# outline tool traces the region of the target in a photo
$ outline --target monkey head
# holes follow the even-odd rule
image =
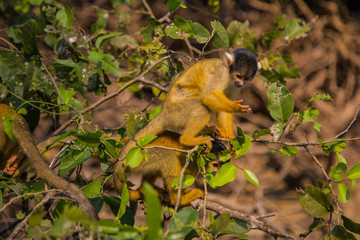
[[[230,54],[226,52],[225,55],[227,64],[228,64],[232,80],[233,80],[234,84],[236,87],[240,87],[244,86],[247,82],[251,81],[255,75],[257,71],[258,67],[257,59],[254,53],[247,49],[241,48],[237,48],[239,49],[236,49]]]

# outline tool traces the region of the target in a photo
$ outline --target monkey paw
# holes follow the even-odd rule
[[[237,112],[244,113],[251,113],[252,111],[253,110],[249,107],[251,106],[245,105],[240,104],[245,100],[241,99],[237,101],[235,101],[236,105]]]

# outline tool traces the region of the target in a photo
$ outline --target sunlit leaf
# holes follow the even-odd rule
[[[258,179],[255,174],[251,171],[247,169],[244,169],[243,171],[245,176],[247,180],[256,186],[260,186],[259,180]]]
[[[122,191],[121,198],[121,202],[116,218],[117,220],[121,219],[124,214],[125,214],[128,201],[129,201],[129,192],[127,184],[125,183]]]
[[[67,153],[66,157],[61,160],[59,167],[59,175],[61,175],[66,172],[76,167],[84,162],[90,158],[91,154],[91,152],[89,148],[84,149],[86,150],[72,150],[68,155]]]
[[[124,34],[121,32],[115,32],[113,33],[107,34],[102,36],[98,38],[97,39],[95,43],[96,48],[98,48],[98,49],[107,41],[115,37]]]
[[[229,223],[230,223],[230,214],[229,212],[225,212],[225,213],[217,217],[212,225],[212,232],[215,236],[221,233],[227,228]]]
[[[216,48],[227,47],[229,46],[229,40],[226,29],[223,26],[218,20],[213,20],[215,21],[211,21],[211,25],[213,29],[215,32],[213,37],[211,41]]]
[[[87,198],[94,198],[100,195],[101,189],[101,184],[100,180],[96,179],[95,179],[90,183],[81,188]]]
[[[181,188],[186,188],[192,185],[195,181],[195,180],[194,176],[185,174],[186,175],[183,175],[182,183],[181,184]],[[177,177],[173,183],[172,186],[173,189],[176,190],[178,189],[180,177]]]
[[[355,165],[348,171],[347,176],[350,179],[355,179],[360,178],[360,163],[359,163]]]
[[[162,233],[163,233],[162,222],[162,214],[160,201],[155,191],[151,186],[151,185],[144,181],[143,186],[144,192],[144,196],[146,208],[146,221],[149,229],[145,239],[149,240],[156,239],[161,239]]]
[[[86,146],[92,148],[98,147],[101,142],[100,143],[100,139],[103,134],[102,132],[98,132],[90,131],[83,134],[80,134],[76,135],[76,137],[83,146]]]
[[[343,183],[339,183],[341,184],[338,184],[338,196],[340,201],[344,203],[347,203],[349,201],[350,197],[350,193],[347,186]]]
[[[294,101],[292,96],[290,92],[286,90],[286,88],[282,85],[278,86],[276,85],[278,84],[274,83],[269,86],[267,93],[268,97],[268,108],[270,112],[270,115],[277,121],[283,123],[287,122],[291,115],[293,111],[294,107]]]
[[[130,149],[126,157],[126,162],[127,166],[132,167],[130,168],[134,168],[136,167],[141,163],[143,159],[143,155],[141,149],[137,147],[132,147],[134,148]]]
[[[72,10],[67,6],[65,6],[65,8],[58,11],[56,15],[56,19],[66,28],[70,28],[72,26],[73,20],[74,15],[73,14]]]
[[[231,163],[230,162],[223,165],[222,165],[220,169],[216,174],[211,180],[209,183],[212,188],[216,188],[232,181],[236,178],[236,174],[238,169]]]

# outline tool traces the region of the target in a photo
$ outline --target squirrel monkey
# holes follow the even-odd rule
[[[22,166],[21,160],[24,154],[30,162],[31,165],[35,170],[38,176],[44,180],[49,184],[57,188],[69,191],[72,196],[80,203],[79,206],[83,211],[89,214],[96,219],[98,219],[97,215],[86,197],[80,189],[74,184],[70,183],[53,172],[45,161],[41,156],[37,147],[34,142],[32,135],[24,118],[13,109],[5,104],[0,104],[0,169],[4,169],[7,166],[8,173],[12,173],[21,163]],[[5,131],[4,122],[5,117],[11,117],[13,122],[13,132],[14,142],[10,139]],[[13,161],[10,164],[9,161]]]
[[[134,168],[127,167],[124,173],[140,175],[144,178],[141,179],[153,184],[157,178],[161,176],[164,180],[167,191],[168,190],[170,198],[170,204],[175,205],[177,200],[177,196],[178,190],[174,190],[172,187],[173,183],[180,175],[180,173],[186,161],[187,154],[186,153],[174,150],[161,148],[162,147],[185,150],[191,149],[190,148],[181,144],[179,140],[180,136],[179,134],[173,132],[165,131],[145,147],[158,146],[147,150],[148,157],[147,161],[143,160],[138,167]],[[191,190],[183,189],[181,194],[180,205],[187,205],[196,199],[205,197],[201,189],[196,188]],[[189,174],[195,176],[199,171],[196,161],[191,161],[184,174]],[[140,190],[129,190],[130,200],[134,201],[141,198],[141,187]],[[114,178],[116,190],[121,194],[124,186],[124,182],[119,180],[118,178]],[[219,166],[219,161],[212,161],[207,165],[216,170]]]
[[[249,50],[240,48],[235,50],[230,54],[226,52],[224,59],[209,59],[200,61],[189,68],[176,79],[165,99],[162,109],[159,114],[135,134],[135,140],[145,136],[157,136],[167,130],[177,132],[182,132],[179,140],[182,145],[189,146],[193,146],[206,144],[208,149],[212,148],[211,138],[208,136],[198,136],[201,130],[205,129],[213,113],[216,113],[219,131],[221,136],[227,138],[233,138],[233,113],[251,113],[251,107],[241,104],[244,100],[233,100],[239,95],[239,88],[243,86],[255,76],[258,67],[256,56]],[[137,145],[132,141],[128,141],[120,155],[120,160],[115,167],[115,177],[120,179],[125,177],[121,174],[124,172],[124,160],[128,151]]]
[[[180,143],[187,146],[193,146],[205,144],[210,150],[212,146],[210,136],[198,137],[199,132],[203,129],[209,121],[213,113],[217,113],[217,119],[219,130],[222,137],[233,138],[233,121],[232,117],[233,113],[247,113],[251,112],[251,108],[246,105],[242,105],[243,100],[233,101],[239,95],[239,88],[243,86],[254,77],[257,71],[257,60],[255,55],[250,51],[246,49],[236,49],[231,54],[225,53],[224,59],[209,59],[200,61],[189,68],[176,79],[165,99],[162,109],[158,115],[148,123],[145,127],[138,131],[135,137],[137,139],[146,136],[157,136],[166,130],[178,132],[183,131],[180,139]]]

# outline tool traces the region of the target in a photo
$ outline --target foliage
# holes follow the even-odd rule
[[[119,138],[114,138],[100,130],[90,131],[87,126],[91,119],[88,97],[91,92],[99,96],[108,96],[108,86],[116,79],[120,89],[141,94],[144,76],[158,76],[150,83],[155,97],[162,99],[163,85],[168,85],[183,68],[181,62],[165,43],[169,40],[190,41],[202,50],[191,50],[191,55],[198,54],[199,58],[205,54],[205,48],[232,48],[242,46],[255,52],[261,64],[260,76],[267,90],[268,103],[267,108],[274,122],[271,128],[255,131],[252,135],[252,139],[238,128],[237,136],[229,142],[231,147],[216,156],[200,146],[188,160],[197,162],[200,174],[212,188],[217,188],[235,180],[239,169],[248,181],[257,186],[261,184],[252,170],[240,168],[234,161],[248,152],[253,142],[260,142],[281,144],[279,151],[287,158],[297,156],[299,148],[304,148],[311,154],[307,144],[288,144],[282,141],[285,134],[293,132],[303,122],[313,122],[315,130],[320,131],[321,124],[314,120],[321,113],[312,106],[312,102],[332,100],[329,94],[314,95],[303,110],[294,111],[294,99],[286,87],[286,79],[300,77],[300,69],[293,64],[292,57],[282,53],[281,48],[272,48],[274,41],[278,40],[288,45],[294,40],[305,36],[312,26],[297,18],[288,21],[284,15],[274,20],[274,28],[257,38],[247,22],[232,21],[227,27],[217,20],[210,21],[209,29],[197,22],[181,18],[176,14],[178,8],[186,8],[186,4],[178,0],[168,0],[169,22],[151,17],[147,19],[147,25],[141,27],[142,40],[126,34],[127,17],[116,9],[124,3],[132,7],[132,1],[110,1],[120,23],[117,29],[111,32],[106,27],[108,10],[97,8],[98,19],[91,29],[91,35],[81,34],[74,22],[74,14],[71,8],[57,1],[45,0],[32,1],[19,0],[11,2],[1,2],[3,9],[12,9],[12,26],[7,27],[7,36],[10,40],[8,49],[0,49],[0,90],[1,102],[11,103],[18,111],[35,113],[37,120],[42,112],[58,120],[60,116],[71,116],[79,129],[68,131],[53,141],[52,145],[71,135],[76,136],[58,156],[58,174],[63,175],[70,174],[76,169],[77,183],[83,185],[82,189],[98,212],[105,205],[111,209],[115,219],[96,221],[79,210],[72,201],[60,199],[53,205],[51,219],[47,210],[41,203],[47,188],[40,182],[17,182],[13,179],[1,175],[0,190],[0,207],[3,211],[3,195],[7,189],[23,199],[32,198],[37,206],[33,211],[18,214],[19,221],[29,215],[25,229],[28,238],[60,238],[71,235],[75,238],[92,238],[96,236],[106,239],[190,239],[198,237],[216,237],[230,233],[240,239],[248,239],[246,233],[251,230],[249,223],[230,217],[229,213],[209,215],[210,224],[206,226],[198,221],[198,211],[187,207],[175,212],[173,208],[163,208],[155,191],[149,184],[143,184],[147,227],[134,226],[134,213],[127,205],[129,194],[126,186],[120,199],[106,194],[105,183],[110,180],[114,161],[123,145]],[[360,234],[359,225],[343,215],[336,198],[345,204],[350,198],[350,192],[360,178],[360,163],[350,167],[341,153],[346,146],[346,140],[337,139],[329,142],[320,141],[316,144],[328,155],[336,153],[337,163],[325,177],[326,183],[318,179],[318,186],[310,185],[298,190],[300,205],[315,218],[307,232],[299,235],[304,238],[327,224],[332,228],[324,237],[328,239],[355,239],[354,234]],[[126,165],[132,168],[136,167],[147,158],[146,147],[156,136],[147,136],[141,139],[135,139],[136,131],[159,112],[158,108],[143,116],[135,109],[127,118],[127,126],[118,131],[121,136],[127,135],[129,139],[136,142],[137,146],[131,149],[126,158]],[[102,175],[86,184],[81,176],[81,165],[95,155],[101,163]],[[223,164],[217,173],[205,168],[208,162],[218,157]],[[2,119],[7,135],[12,139],[12,119],[6,116]],[[183,175],[181,188],[191,186],[196,180],[197,176]],[[219,1],[207,1],[213,12],[219,11]],[[52,50],[45,52],[39,49],[40,41]],[[126,62],[126,73],[119,70],[120,62]],[[341,216],[342,222],[333,222],[333,214]],[[164,231],[163,226],[165,221],[169,221],[169,229]],[[172,185],[178,189],[180,177]],[[172,216],[170,220],[164,217],[167,213]],[[165,56],[171,56],[164,62]],[[269,136],[272,140],[263,140]]]

